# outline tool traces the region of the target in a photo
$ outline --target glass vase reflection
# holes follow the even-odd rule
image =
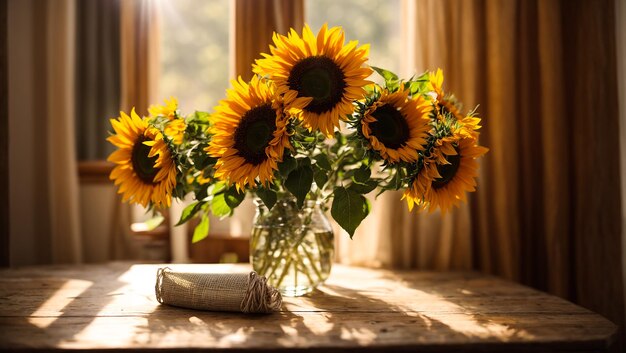
[[[301,210],[297,206],[295,198],[284,195],[279,197],[275,205],[269,210],[260,199],[255,200],[256,210],[250,242],[250,260],[255,271],[268,279],[268,283],[277,288],[284,296],[300,296],[312,291],[326,280],[330,274],[334,252],[334,234],[330,223],[322,209],[320,202],[307,201]]]

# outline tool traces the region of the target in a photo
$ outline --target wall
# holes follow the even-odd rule
[[[80,188],[81,228],[83,237],[83,257],[86,262],[105,262],[111,260],[111,239],[114,209],[117,200],[112,183],[104,184],[89,183],[87,184],[82,184]]]

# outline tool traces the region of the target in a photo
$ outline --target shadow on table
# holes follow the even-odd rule
[[[438,318],[426,313],[408,310],[407,307],[391,304],[385,300],[348,288],[336,285],[324,285],[321,289],[299,299],[287,299],[282,312],[266,315],[248,315],[237,313],[221,313],[190,310],[161,305],[148,317],[146,325],[138,336],[142,342],[167,346],[175,343],[180,346],[194,347],[233,348],[260,347],[268,349],[285,347],[308,348],[339,348],[366,346],[380,346],[401,349],[400,343],[413,342],[443,342],[450,341],[463,342],[469,336],[466,332],[446,323],[444,317]]]
[[[31,342],[51,347],[63,344],[68,347],[77,342],[81,344],[97,342],[105,347],[124,347],[158,348],[175,347],[248,348],[312,348],[383,347],[397,352],[403,348],[398,343],[436,345],[446,344],[446,349],[461,348],[464,343],[482,342],[486,345],[514,340],[521,342],[534,336],[547,337],[535,331],[546,326],[528,324],[538,316],[560,307],[564,313],[572,313],[577,307],[550,296],[516,285],[498,285],[498,281],[481,275],[468,273],[446,274],[388,271],[376,271],[377,278],[370,278],[371,271],[352,269],[349,275],[358,275],[349,281],[333,280],[306,296],[298,298],[286,298],[281,312],[268,315],[252,315],[198,311],[158,305],[151,292],[154,277],[132,276],[132,281],[143,281],[130,289],[122,290],[130,281],[123,274],[130,272],[131,265],[118,265],[94,274],[89,267],[67,271],[46,271],[25,277],[34,279],[20,280],[20,272],[12,272],[11,277],[0,280],[0,348],[7,342],[21,342],[26,346]],[[22,338],[8,337],[6,332],[19,332]],[[138,304],[126,302],[124,298],[134,298]],[[119,309],[115,300],[125,302]],[[520,313],[513,320],[509,313]],[[148,289],[146,293],[136,291],[144,287]],[[125,307],[126,312],[115,312]],[[17,312],[26,308],[29,312]],[[564,325],[580,325],[575,322]],[[134,274],[145,274],[139,270]]]
[[[18,345],[56,346],[61,343],[70,343],[76,340],[76,335],[86,329],[101,311],[112,301],[116,291],[127,284],[119,280],[120,276],[128,271],[133,264],[118,263],[107,267],[111,271],[101,272],[105,278],[98,277],[98,273],[94,273],[95,266],[72,267],[58,266],[37,267],[13,270],[10,275],[0,279],[0,326],[10,326],[12,330],[0,329],[0,343],[13,342]],[[11,332],[12,337],[6,336]]]
[[[408,301],[403,307],[405,311],[420,313],[425,321],[433,322],[432,329],[447,331],[446,337],[453,337],[452,333],[458,333],[474,342],[484,343],[485,347],[494,348],[499,343],[508,343],[506,349],[526,351],[542,350],[551,351],[573,350],[596,351],[608,349],[611,343],[610,334],[610,323],[587,310],[562,299],[525,286],[492,276],[475,272],[459,272],[393,271],[380,270],[382,277],[391,283],[397,283],[400,290],[396,294],[416,298],[412,302]]]

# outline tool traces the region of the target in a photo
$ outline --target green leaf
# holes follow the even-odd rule
[[[322,153],[314,157],[315,161],[316,161],[316,165],[323,169],[328,171],[332,171],[332,167],[327,155]]]
[[[348,179],[353,177],[357,169],[349,169],[342,173],[344,179]]]
[[[399,86],[399,79],[397,75],[390,71],[377,67],[372,66],[370,67],[378,73],[378,74],[384,78],[386,87],[393,91]]]
[[[217,163],[217,158],[211,157],[206,154],[202,153],[201,154],[195,155],[193,158],[195,169],[199,170],[203,170],[210,166],[215,165],[216,161]]]
[[[347,189],[363,195],[367,194],[375,189],[378,185],[379,184],[375,181],[373,180],[369,180],[364,183],[359,183],[355,182],[351,184]]]
[[[228,206],[232,209],[235,209],[244,200],[245,196],[245,192],[239,193],[236,188],[229,188],[224,194],[225,201]]]
[[[410,95],[414,95],[419,92],[421,91],[425,91],[426,84],[425,82],[417,81],[411,81],[405,83],[405,89],[409,90]]]
[[[210,186],[208,192],[208,193],[212,195],[216,195],[222,193],[226,188],[226,183],[222,181],[219,182]]]
[[[159,214],[145,221],[144,223],[146,227],[146,230],[150,231],[155,229],[157,227],[164,221],[164,217],[161,215]]]
[[[277,195],[275,191],[261,187],[256,190],[256,194],[263,202],[268,209],[270,209],[274,206],[277,201]]]
[[[311,166],[312,164],[312,160],[307,157],[303,157],[305,158],[298,158],[297,161],[297,166],[300,167],[307,166]]]
[[[292,171],[296,169],[298,165],[296,159],[289,155],[285,155],[282,162],[278,164],[278,168],[280,175],[284,178],[286,178]]]
[[[208,123],[209,121],[210,114],[207,112],[199,111],[195,111],[194,116],[195,119],[201,122],[203,122]]]
[[[369,202],[361,195],[351,190],[341,187],[337,187],[334,191],[334,197],[331,209],[331,215],[343,229],[347,231],[351,238],[352,238],[356,229],[364,218],[369,214],[370,208]]]
[[[205,185],[201,185],[194,191],[195,195],[195,198],[198,200],[203,200],[208,197],[208,190],[210,186],[211,185],[206,184]]]
[[[301,208],[308,193],[310,191],[313,180],[313,169],[310,164],[306,164],[304,161],[301,166],[292,171],[286,179],[284,184],[288,191],[290,191],[296,198],[298,207]]]
[[[181,214],[181,216],[176,226],[178,226],[186,222],[194,216],[202,207],[205,203],[203,202],[194,202],[184,208]]]
[[[323,188],[323,187],[327,182],[329,178],[328,176],[328,172],[319,168],[315,168],[314,175],[314,180],[318,188]]]
[[[398,81],[399,79],[397,75],[392,72],[388,70],[373,66],[370,67],[377,72],[380,75],[387,81]]]
[[[370,177],[371,173],[371,169],[364,165],[357,169],[354,173],[354,180],[359,183],[364,183],[368,181]]]
[[[202,172],[202,176],[207,179],[211,177],[211,176],[214,171],[214,169],[212,168],[205,168]]]
[[[221,193],[215,196],[214,196],[211,202],[211,211],[215,216],[222,217],[230,215],[232,213],[232,209],[230,208],[226,202],[224,193]]]
[[[400,171],[402,170],[397,170],[397,171],[393,179],[393,183],[395,190],[399,190],[403,185],[403,179],[404,177],[402,172]]]
[[[209,230],[209,225],[210,223],[208,215],[206,213],[202,215],[201,222],[195,227],[192,239],[192,243],[196,243],[202,240],[208,236]]]
[[[177,198],[183,199],[184,198],[186,194],[185,189],[185,185],[182,183],[177,183],[177,184],[174,190],[173,191],[173,196]]]
[[[414,81],[426,82],[429,82],[430,74],[428,71],[426,71],[416,78],[415,77]]]

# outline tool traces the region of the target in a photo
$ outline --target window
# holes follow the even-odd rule
[[[159,88],[159,97],[164,98],[174,96],[179,99],[179,107],[184,114],[191,113],[196,110],[210,111],[224,95],[228,85],[229,49],[229,0],[164,0],[162,4],[161,63],[161,74]]]
[[[359,44],[370,43],[371,46],[369,64],[387,69],[396,73],[400,71],[401,44],[401,23],[400,19],[401,9],[401,0],[306,0],[306,21],[315,33],[325,22],[330,26],[342,26],[346,34],[346,40],[358,40]],[[374,75],[373,79],[379,79]]]

